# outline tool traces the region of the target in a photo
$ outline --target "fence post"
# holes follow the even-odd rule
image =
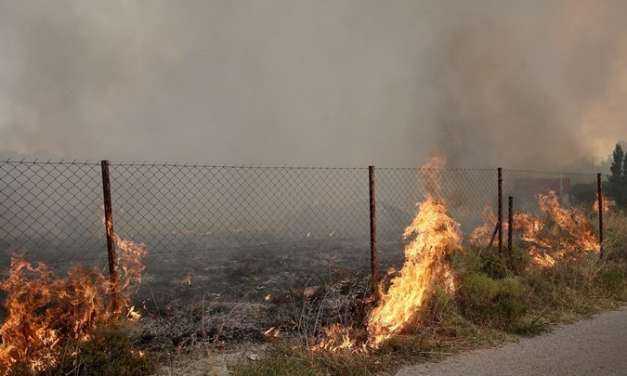
[[[514,199],[511,195],[508,198],[508,250],[510,254],[510,258],[513,254],[513,203]]]
[[[116,260],[117,262],[115,246],[113,226],[111,193],[109,167],[109,160],[102,160],[101,165],[103,193],[105,221],[105,226],[107,245],[108,259],[108,263],[111,285],[112,283],[112,309],[113,311],[117,310],[117,285],[118,279],[116,267]]]
[[[603,259],[604,255],[604,227],[603,220],[604,210],[603,203],[602,180],[602,174],[598,172],[597,177],[597,202],[598,206],[599,228],[600,255],[600,259]]]
[[[500,254],[503,250],[503,194],[502,185],[503,181],[502,176],[502,168],[498,167],[498,224],[497,222],[498,229],[498,248]]]
[[[378,263],[376,245],[376,202],[375,179],[375,166],[368,166],[369,176],[369,209],[370,215],[370,251],[371,271],[372,289],[373,293],[376,293],[379,279]]]

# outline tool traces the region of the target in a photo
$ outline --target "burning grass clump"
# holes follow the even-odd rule
[[[137,315],[131,305],[131,296],[140,282],[143,269],[142,261],[147,252],[144,246],[120,239],[116,235],[115,242],[118,249],[119,277],[114,283],[98,269],[76,266],[69,270],[66,276],[59,277],[46,265],[41,263],[34,265],[19,257],[13,257],[8,277],[0,284],[0,288],[6,295],[4,306],[7,315],[0,329],[0,375],[9,375],[25,368],[32,374],[43,374],[60,366],[62,360],[78,357],[83,345],[97,340],[98,329],[127,318],[136,319]]]

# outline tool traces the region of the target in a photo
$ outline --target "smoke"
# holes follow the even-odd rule
[[[415,166],[433,151],[444,151],[455,165],[470,167],[585,168],[606,157],[614,143],[627,135],[627,112],[622,105],[627,97],[627,30],[625,2],[563,1],[392,1],[384,3],[372,0],[310,1],[128,1],[88,2],[76,0],[15,2],[0,0],[0,153],[7,155],[42,155],[56,158],[200,161],[222,163]]]
[[[627,134],[627,112],[617,104],[627,99],[627,25],[621,20],[627,12],[627,5],[622,2],[569,1],[565,2],[524,2],[506,8],[502,3],[484,8],[477,14],[464,17],[467,21],[455,26],[445,35],[435,69],[435,81],[440,99],[434,124],[441,130],[440,141],[446,148],[450,159],[462,163],[468,160],[481,164],[509,166],[523,168],[559,168],[582,169],[591,168],[607,156],[614,144]]]

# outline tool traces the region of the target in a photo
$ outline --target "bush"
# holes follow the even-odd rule
[[[518,279],[510,277],[500,280],[495,280],[482,273],[472,273],[464,276],[459,293],[460,309],[463,315],[472,321],[481,324],[486,324],[504,329],[511,329],[525,314],[528,308],[525,299],[525,289]]]
[[[597,278],[598,283],[603,291],[609,296],[616,297],[622,297],[624,291],[625,283],[625,274],[623,270],[617,267],[611,267],[610,269],[601,271]]]

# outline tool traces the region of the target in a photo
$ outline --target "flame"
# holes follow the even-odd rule
[[[70,269],[65,277],[57,277],[48,266],[42,263],[32,264],[20,257],[12,257],[8,278],[0,284],[0,289],[6,293],[5,308],[8,316],[0,328],[0,375],[8,375],[12,367],[19,363],[25,364],[34,372],[42,372],[57,365],[65,344],[89,340],[98,325],[126,316],[137,319],[139,315],[130,304],[134,289],[141,281],[141,275],[144,269],[142,261],[148,252],[144,246],[113,236],[118,252],[119,277],[116,284],[97,269],[80,266],[75,266]],[[118,298],[113,310],[109,301],[114,294]]]
[[[600,251],[600,244],[591,223],[583,212],[576,208],[563,208],[557,195],[553,190],[547,193],[537,195],[538,205],[540,209],[546,216],[542,219],[532,214],[521,212],[514,214],[513,221],[513,229],[520,234],[520,238],[527,248],[529,254],[536,265],[546,267],[551,267],[560,259],[568,255],[577,255],[580,251],[595,252]],[[484,219],[485,223],[474,230],[470,237],[471,244],[478,246],[487,246],[497,221],[496,217],[490,207],[484,211]],[[503,229],[507,232],[507,223],[503,223]],[[555,225],[556,229],[552,229],[551,224]]]
[[[616,209],[616,202],[613,200],[606,198],[604,198],[603,203],[603,209],[604,213],[611,213],[615,211]],[[598,213],[599,209],[599,201],[595,199],[592,206],[592,210],[594,213]]]
[[[312,349],[314,351],[325,351],[336,352],[340,351],[353,350],[358,347],[357,341],[354,337],[352,328],[343,326],[339,324],[332,324],[324,329],[324,340],[315,345]]]
[[[395,335],[419,327],[421,320],[421,314],[426,308],[426,304],[437,286],[441,286],[448,292],[453,292],[455,288],[454,275],[447,258],[452,252],[461,249],[462,235],[459,224],[448,215],[445,202],[441,195],[439,182],[441,173],[440,169],[444,166],[445,160],[436,156],[418,170],[424,177],[425,187],[428,193],[426,199],[418,205],[417,214],[402,236],[407,243],[404,249],[405,261],[397,276],[392,279],[387,292],[382,292],[377,306],[367,315],[367,339],[358,342],[355,329],[335,324],[324,329],[324,338],[312,349],[316,350],[337,351],[349,350],[356,351],[364,351],[369,348],[378,348],[381,344]],[[384,287],[380,285],[378,290],[383,291]]]
[[[492,209],[492,207],[488,205],[489,206],[484,207],[482,214],[483,224],[474,229],[468,238],[469,243],[474,246],[483,247],[488,246],[489,242],[491,238],[495,228],[498,220],[496,215]],[[507,226],[506,222],[504,225]],[[506,227],[504,229],[506,232]]]
[[[425,308],[425,304],[437,285],[442,285],[447,292],[453,292],[455,288],[453,273],[447,260],[447,256],[453,251],[461,249],[462,236],[459,224],[448,215],[446,207],[443,201],[429,196],[419,207],[418,213],[410,225],[404,232],[404,238],[410,241],[405,248],[405,262],[398,276],[393,279],[387,292],[382,295],[379,304],[369,315],[368,324],[369,342],[372,347],[377,347],[383,342],[393,336],[419,323],[421,312]]]
[[[555,192],[551,191],[546,194],[542,194],[538,195],[538,202],[541,210],[551,216],[559,227],[572,237],[572,241],[567,244],[567,250],[572,250],[578,248],[587,251],[592,251],[599,252],[600,248],[600,244],[596,236],[593,231],[591,223],[583,212],[576,208],[567,209],[561,207],[559,200]]]

